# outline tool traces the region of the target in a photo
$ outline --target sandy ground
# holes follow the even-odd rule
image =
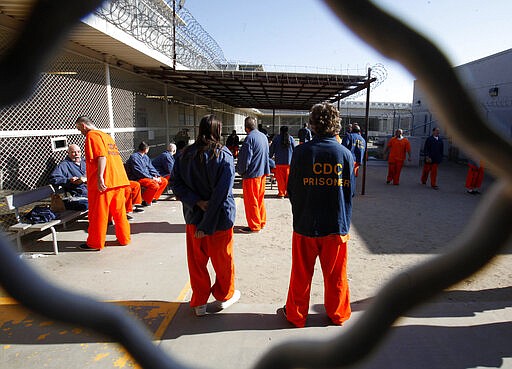
[[[86,239],[87,221],[78,222],[65,231],[58,231],[60,254],[24,259],[43,277],[61,287],[105,301],[114,301],[137,309],[154,304],[164,314],[171,307],[179,306],[178,314],[172,321],[162,325],[166,330],[159,345],[167,353],[197,366],[236,368],[252,367],[263,352],[280,342],[296,337],[325,339],[337,333],[339,328],[322,323],[323,314],[317,304],[323,304],[323,282],[318,266],[314,277],[310,305],[317,313],[308,318],[309,327],[302,330],[294,329],[274,312],[285,303],[288,286],[291,254],[292,216],[289,201],[278,199],[276,187],[267,190],[268,221],[264,231],[257,234],[243,234],[237,230],[246,224],[240,187],[238,183],[235,189],[237,207],[235,238],[236,283],[242,294],[239,303],[228,309],[227,314],[212,314],[204,319],[194,318],[188,306],[190,295],[185,248],[185,229],[180,202],[164,199],[141,214],[135,214],[131,223],[132,243],[126,247],[108,247],[100,253],[80,252],[76,247]],[[492,179],[487,177],[480,196],[467,195],[464,188],[466,167],[447,162],[440,166],[438,192],[419,183],[420,167],[404,167],[400,186],[385,185],[386,162],[373,162],[368,166],[365,195],[361,195],[362,177],[358,184],[358,194],[355,198],[349,247],[348,272],[354,314],[345,327],[350,328],[364,312],[366,300],[374,296],[393,276],[422,261],[437,256],[450,248],[454,238],[461,233],[491,185]],[[512,298],[511,244],[483,270],[464,280],[438,297],[440,303],[427,305],[403,317],[376,361],[363,368],[439,368],[512,367],[510,360],[510,309]],[[94,363],[95,368],[111,368],[126,357],[115,344],[99,340],[94,342],[86,335],[64,334],[59,328],[42,343],[39,338],[41,333],[30,336],[33,317],[29,315],[22,321],[18,310],[13,312],[8,302],[0,310],[5,326],[0,357],[0,367],[19,368],[74,368],[79,363]],[[27,252],[52,251],[50,236],[37,241],[25,240]],[[19,323],[11,336],[10,325],[13,319]],[[107,237],[111,242],[116,236],[110,226]],[[6,296],[0,289],[0,299]]]
[[[386,185],[385,180],[388,165],[384,162],[370,162],[366,173],[365,194],[361,196],[362,178],[358,179],[358,194],[355,198],[349,244],[348,273],[352,302],[362,301],[375,295],[379,289],[395,275],[415,264],[442,253],[451,246],[451,241],[464,229],[480,201],[485,201],[485,192],[494,180],[487,175],[482,189],[483,195],[470,195],[465,192],[464,186],[466,166],[445,161],[440,167],[438,178],[440,190],[436,191],[419,183],[420,167],[404,167],[400,186]],[[290,268],[292,223],[291,208],[288,200],[275,199],[274,190],[269,190],[267,196],[268,222],[264,231],[253,235],[237,234],[236,243],[237,286],[242,291],[244,303],[266,303],[285,304]],[[512,270],[510,266],[512,248],[510,244],[506,251],[495,259],[482,271],[453,286],[453,290],[482,290],[508,287],[512,285]],[[320,269],[317,261],[311,296],[311,304],[323,303],[323,284]],[[237,224],[244,224],[244,214],[241,208],[237,216]]]

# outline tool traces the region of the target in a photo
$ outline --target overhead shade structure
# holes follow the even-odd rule
[[[233,107],[242,108],[297,110],[309,110],[314,104],[322,102],[329,102],[333,103],[365,89],[377,79],[363,75],[347,75],[277,72],[229,70],[177,70],[162,68],[161,70],[147,69],[139,69],[138,72],[160,80],[180,89],[221,102]]]

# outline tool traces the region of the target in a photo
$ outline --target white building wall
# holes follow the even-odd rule
[[[476,107],[480,109],[489,126],[506,138],[512,139],[512,68],[512,49],[504,51],[454,68],[463,85],[474,99]],[[415,80],[413,96],[414,135],[423,136],[430,136],[431,129],[440,125],[441,129],[441,135],[446,135],[437,119],[435,112],[429,105],[428,99]],[[453,146],[446,145],[447,155],[456,151],[458,158],[467,159],[466,155]]]

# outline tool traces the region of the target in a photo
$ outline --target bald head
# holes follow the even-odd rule
[[[76,163],[80,163],[81,161],[81,151],[79,146],[75,144],[70,144],[67,151],[69,159],[74,162]]]

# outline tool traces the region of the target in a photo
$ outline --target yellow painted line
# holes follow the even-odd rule
[[[154,335],[155,339],[160,340],[167,329],[169,325],[172,321],[176,313],[179,306],[179,304],[176,304],[174,309],[172,309],[172,313],[170,310],[167,316],[162,322],[156,331]],[[187,281],[186,285],[183,288],[179,294],[176,300],[182,302],[191,289],[190,281]]]
[[[154,337],[156,340],[160,340],[167,329],[169,325],[173,319],[178,309],[179,305],[180,304],[174,304],[172,309],[169,310],[167,315],[165,319],[162,322],[154,334]]]
[[[186,295],[187,295],[191,288],[190,281],[187,281],[186,285],[185,285],[180,293],[177,298],[177,301],[183,302]]]
[[[16,300],[11,297],[0,297],[0,305],[8,305],[19,304],[17,300]]]

